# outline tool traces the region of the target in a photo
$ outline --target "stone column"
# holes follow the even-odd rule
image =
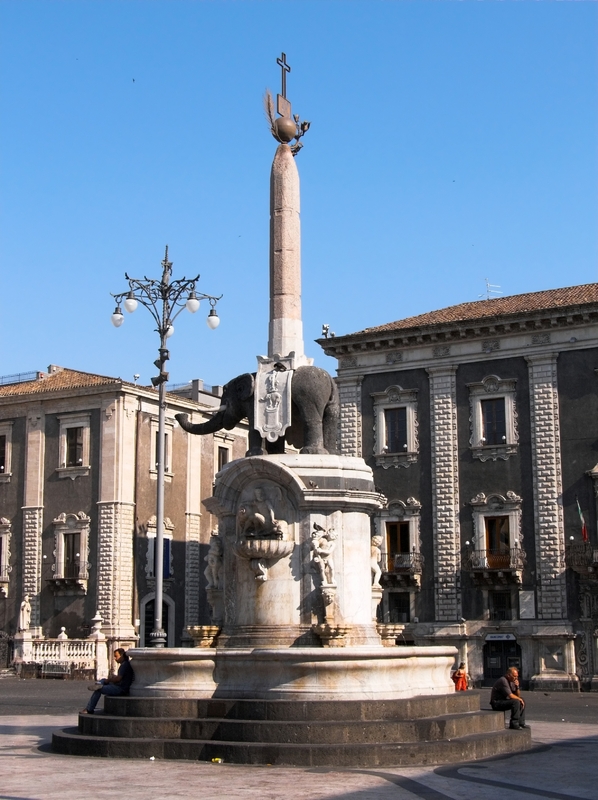
[[[21,595],[29,594],[31,609],[31,618],[30,633],[35,637],[42,637],[41,620],[40,595],[42,587],[42,546],[44,487],[45,433],[45,416],[41,408],[29,410],[27,418],[25,470],[23,516],[22,560],[23,567]]]
[[[340,409],[340,432],[339,439],[340,451],[342,455],[358,457],[362,457],[362,416],[361,385],[364,377],[360,376],[339,376],[337,383],[339,389]]]
[[[457,433],[456,366],[440,366],[428,369],[430,384],[432,455],[433,533],[434,541],[435,615],[436,621],[453,621],[461,618],[460,551],[458,450]]]
[[[556,361],[559,354],[543,354],[528,357],[530,407],[532,436],[532,456],[534,499],[534,515],[537,582],[537,615],[539,619],[567,619],[564,556],[565,543],[562,502],[562,480],[559,414]]]
[[[272,357],[276,354],[284,356],[294,351],[300,360],[304,353],[303,333],[301,315],[301,278],[299,174],[289,144],[280,144],[276,151],[271,172],[270,260],[270,316],[268,356]]]

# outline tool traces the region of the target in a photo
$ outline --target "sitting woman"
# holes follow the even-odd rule
[[[124,695],[128,695],[130,688],[135,676],[129,660],[128,656],[123,648],[117,648],[114,652],[114,658],[119,666],[117,674],[109,678],[100,680],[95,686],[88,687],[93,693],[86,707],[79,713],[86,714],[94,714],[95,708],[102,695],[119,696]]]

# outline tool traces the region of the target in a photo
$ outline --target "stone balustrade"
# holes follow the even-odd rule
[[[47,640],[32,640],[31,659],[34,663],[42,663],[47,662],[51,663],[66,662],[75,664],[77,668],[88,669],[95,668],[96,656],[96,642],[88,640],[75,640],[45,639]]]
[[[93,671],[96,679],[107,677],[109,668],[107,639],[101,631],[102,619],[98,612],[92,620],[92,634],[86,639],[69,639],[63,626],[57,638],[48,639],[37,637],[29,630],[21,631],[14,636],[14,663],[18,670],[24,665],[42,665],[42,674],[59,674],[47,668],[51,665],[62,665],[64,675],[77,671],[87,670]]]

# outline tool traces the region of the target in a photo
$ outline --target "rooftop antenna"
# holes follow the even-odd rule
[[[500,285],[490,284],[488,278],[485,278],[486,290],[485,294],[478,295],[479,298],[488,300],[492,298],[493,295],[502,295],[502,293]]]

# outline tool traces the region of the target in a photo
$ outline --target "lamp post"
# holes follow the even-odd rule
[[[163,627],[162,611],[163,593],[164,490],[166,383],[169,377],[165,365],[170,355],[165,343],[174,332],[173,322],[185,307],[192,314],[199,309],[201,300],[208,300],[211,308],[206,322],[212,330],[219,326],[220,320],[215,310],[216,302],[222,298],[196,292],[196,284],[200,276],[190,279],[183,278],[171,281],[172,263],[168,261],[168,246],[166,246],[164,259],[161,263],[163,270],[161,280],[132,278],[125,272],[129,285],[129,290],[119,294],[112,294],[116,302],[116,307],[111,319],[113,325],[118,328],[124,323],[121,302],[128,313],[133,313],[140,303],[149,310],[157,325],[156,329],[160,338],[159,357],[154,363],[159,370],[158,376],[151,378],[152,385],[159,390],[158,438],[156,451],[157,471],[156,531],[154,568],[155,578],[155,600],[154,627],[150,635],[152,646],[161,648],[166,646],[166,637]]]

